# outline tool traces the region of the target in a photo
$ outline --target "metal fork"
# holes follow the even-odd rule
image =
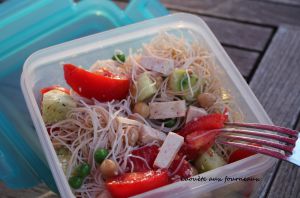
[[[249,150],[254,152],[263,154],[287,161],[299,166],[300,166],[300,147],[299,132],[294,130],[282,127],[270,125],[251,123],[229,123],[229,122],[224,125],[231,128],[227,128],[212,130],[217,133],[216,142],[221,144],[228,145],[240,148]]]

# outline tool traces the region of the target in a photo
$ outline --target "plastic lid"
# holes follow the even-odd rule
[[[12,188],[20,188],[34,186],[42,179],[55,191],[55,183],[53,179],[35,131],[24,100],[22,95],[19,81],[21,72],[21,67],[28,56],[36,50],[52,45],[102,31],[131,23],[137,21],[167,14],[167,10],[156,0],[137,0],[131,1],[126,12],[119,9],[113,2],[105,0],[85,0],[75,4],[72,0],[33,0],[20,1],[18,0],[11,0],[0,3],[0,89],[1,93],[0,98],[0,179],[8,186]]]

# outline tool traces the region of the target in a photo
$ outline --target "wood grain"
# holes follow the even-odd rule
[[[277,26],[283,24],[287,24],[300,25],[299,15],[300,11],[300,7],[296,6],[282,4],[278,4],[261,1],[237,0],[190,0],[186,1],[180,0],[161,0],[167,8],[171,9],[175,9],[179,11],[190,12],[229,19],[237,20],[247,22],[258,24],[265,25]]]
[[[200,16],[206,21],[208,25],[212,30],[218,39],[223,45],[228,54],[236,65],[241,73],[245,78],[248,78],[251,72],[254,67],[256,62],[259,55],[258,51],[262,51],[265,47],[268,40],[271,36],[272,32],[272,28],[255,26],[253,25],[236,22],[208,17]],[[120,1],[113,1],[122,7],[126,6],[126,2]],[[171,13],[176,13],[176,11],[171,10]],[[243,49],[236,49],[241,48]]]
[[[205,20],[205,21],[212,30],[221,43],[232,46],[235,46],[240,48],[244,48],[252,50],[262,51],[265,47],[268,41],[271,36],[273,29],[269,27],[264,27],[248,24],[227,20],[210,17],[203,16],[199,16]],[[114,0],[114,2],[118,5],[123,8],[126,6],[126,2],[122,1],[118,1]],[[175,13],[178,11],[170,9],[170,13]],[[184,5],[189,2],[190,1],[185,1]],[[201,4],[198,1],[197,4]]]
[[[268,197],[272,198],[275,197],[273,198],[279,197],[277,198],[286,197],[289,195],[289,197],[300,197],[300,187],[299,189],[300,183],[300,179],[299,181],[300,175],[300,170],[297,166],[290,164],[286,162],[282,162],[277,173],[268,195]],[[297,125],[295,129],[300,132],[300,119],[299,117]]]
[[[288,27],[280,27],[272,42],[254,75],[250,85],[256,95],[275,124],[287,127],[292,127],[296,124],[300,110],[300,88],[299,84],[300,66],[300,58],[299,54],[300,48],[300,28]],[[293,185],[293,182],[299,183],[298,182],[295,175],[299,174],[299,169],[293,168],[285,163],[281,163],[280,167],[273,183],[268,197],[283,197],[293,195],[293,197],[299,197],[300,186]],[[268,194],[268,189],[275,174],[276,167],[268,172],[260,186],[255,193],[256,196],[263,197]],[[290,168],[290,172],[285,172]]]
[[[300,5],[300,1],[298,0],[262,0],[264,1],[272,3],[275,2],[275,3],[279,3],[291,5]],[[253,0],[256,1],[258,0]]]
[[[245,50],[238,49],[236,48],[228,47],[225,45],[224,47],[229,56],[235,64],[243,76],[247,79],[248,79],[251,72],[254,67],[255,64],[259,55],[259,53]]]
[[[294,198],[299,198],[300,196],[300,179],[299,181],[300,175],[300,168],[287,162],[282,162],[280,165],[271,187],[271,188],[267,196],[269,198],[281,198],[285,197]]]
[[[234,46],[253,50],[262,51],[265,47],[272,33],[272,28],[256,26],[254,25],[242,23],[220,19],[210,17],[200,16],[202,17],[215,34],[218,39],[224,44],[230,45]]]
[[[298,122],[296,128],[297,131],[300,132],[300,118],[299,116]]]

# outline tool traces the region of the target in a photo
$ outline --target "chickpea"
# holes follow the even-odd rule
[[[100,172],[101,172],[103,177],[106,178],[107,178],[118,175],[118,165],[114,161],[109,159],[105,159],[101,164],[99,168]]]
[[[203,93],[199,95],[198,94],[197,100],[199,105],[204,108],[208,108],[212,106],[216,101],[217,100],[216,96],[210,93]]]
[[[103,191],[99,193],[96,198],[110,197],[111,197],[109,192],[105,191]]]
[[[59,149],[62,145],[60,141],[54,138],[51,140],[51,141],[55,149]]]
[[[128,142],[130,146],[135,146],[135,145],[137,142],[139,138],[139,132],[137,128],[136,127],[132,127],[128,132]]]
[[[131,85],[130,86],[130,90],[129,88],[130,94],[133,96],[131,97],[135,97],[137,93],[137,89],[135,85],[133,84]]]
[[[139,122],[144,124],[144,122],[140,117],[136,116],[140,114],[135,114],[137,113],[133,114],[130,114],[128,117],[128,118]]]
[[[136,113],[140,114],[142,117],[146,118],[148,117],[150,113],[150,109],[148,105],[147,104],[143,102],[138,102],[140,103],[136,103],[134,107],[133,112]]]
[[[161,76],[157,76],[155,77],[156,85],[155,83],[156,88],[159,88],[161,85],[163,81],[163,78]]]

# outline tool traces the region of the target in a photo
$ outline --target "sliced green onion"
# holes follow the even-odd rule
[[[120,61],[120,62],[124,63],[126,59],[125,54],[121,53],[119,53],[115,54],[112,58],[112,60],[116,61]]]
[[[170,128],[174,126],[175,126],[176,122],[176,119],[166,119],[164,122],[164,126],[168,128]]]

